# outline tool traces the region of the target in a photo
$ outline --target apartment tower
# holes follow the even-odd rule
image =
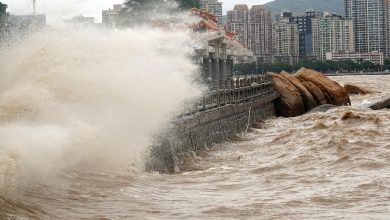
[[[272,63],[272,53],[273,49],[272,34],[272,28],[273,30],[272,21],[272,17],[271,12],[265,10],[265,7],[262,5],[255,5],[249,10],[248,43],[248,47],[254,54],[258,59],[259,63]]]
[[[227,20],[226,27],[228,31],[236,33],[238,35],[238,39],[237,40],[243,45],[247,47],[248,47],[248,28],[249,20],[248,22],[249,16],[249,9],[247,5],[235,5],[234,9],[230,11],[227,12]]]
[[[356,51],[362,53],[366,53],[376,51],[385,53],[388,57],[390,51],[388,41],[390,40],[388,36],[389,34],[388,30],[389,28],[389,9],[389,0],[344,0],[346,17],[348,19],[353,20],[354,24],[354,29],[355,47]]]
[[[211,13],[216,16],[218,25],[222,26],[223,24],[223,17],[222,2],[218,2],[218,0],[201,0],[199,1],[200,5],[200,9],[204,11],[207,11]]]

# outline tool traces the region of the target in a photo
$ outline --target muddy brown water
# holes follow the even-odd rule
[[[390,219],[390,110],[373,111],[366,108],[369,103],[390,94],[390,76],[344,76],[332,78],[343,84],[349,82],[365,85],[382,93],[363,96],[352,96],[352,107],[341,107],[332,109],[325,113],[313,113],[294,118],[272,118],[263,122],[263,129],[256,129],[242,136],[242,141],[221,144],[204,153],[192,162],[193,171],[168,175],[156,173],[146,173],[129,176],[119,176],[108,173],[89,172],[73,170],[61,174],[59,180],[52,184],[27,185],[12,192],[4,192],[0,197],[0,219]]]

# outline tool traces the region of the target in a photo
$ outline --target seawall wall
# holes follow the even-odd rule
[[[179,172],[186,169],[185,162],[187,158],[195,156],[199,152],[213,146],[215,144],[233,140],[237,135],[246,131],[258,121],[264,119],[275,116],[275,112],[274,101],[280,96],[272,90],[270,93],[254,100],[243,103],[233,105],[229,105],[218,109],[200,113],[183,118],[177,121],[174,125],[166,134],[159,138],[159,142],[151,149],[150,156],[146,169],[168,173],[175,172]]]

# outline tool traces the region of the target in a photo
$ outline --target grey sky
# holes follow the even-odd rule
[[[37,0],[37,10],[39,13],[43,13],[47,14],[49,22],[53,22],[58,21],[62,19],[67,19],[77,15],[94,16],[99,23],[101,19],[101,10],[110,8],[114,4],[123,2],[123,0]],[[2,2],[8,4],[10,13],[19,14],[24,14],[31,13],[32,9],[32,0],[2,0]],[[244,3],[249,5],[256,4],[263,4],[272,0],[222,0],[224,9],[224,12],[233,8],[235,4],[242,4]]]

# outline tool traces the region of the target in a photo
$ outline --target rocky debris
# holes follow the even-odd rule
[[[301,115],[305,113],[305,108],[303,99],[298,89],[284,77],[278,74],[270,73],[272,77],[274,83],[274,87],[277,92],[279,92],[281,97],[276,101],[276,109],[279,115],[286,117],[293,117]]]
[[[380,101],[371,105],[370,108],[374,110],[380,110],[386,108],[390,108],[390,97],[387,97]]]
[[[301,95],[303,99],[304,104],[306,111],[308,111],[316,107],[317,105],[317,103],[315,99],[308,89],[301,83],[298,79],[286,72],[282,72],[281,75],[285,78],[297,88]]]
[[[364,95],[374,93],[376,92],[372,90],[363,86],[359,86],[354,84],[348,83],[344,85],[344,87],[348,94],[357,94]]]
[[[328,104],[334,104],[339,106],[344,105],[350,105],[351,103],[349,96],[345,89],[336,82],[332,80],[323,74],[314,70],[306,69],[307,68],[302,68],[297,72],[297,76],[302,79],[306,81],[310,81],[321,89],[327,99],[327,102],[331,102]]]

